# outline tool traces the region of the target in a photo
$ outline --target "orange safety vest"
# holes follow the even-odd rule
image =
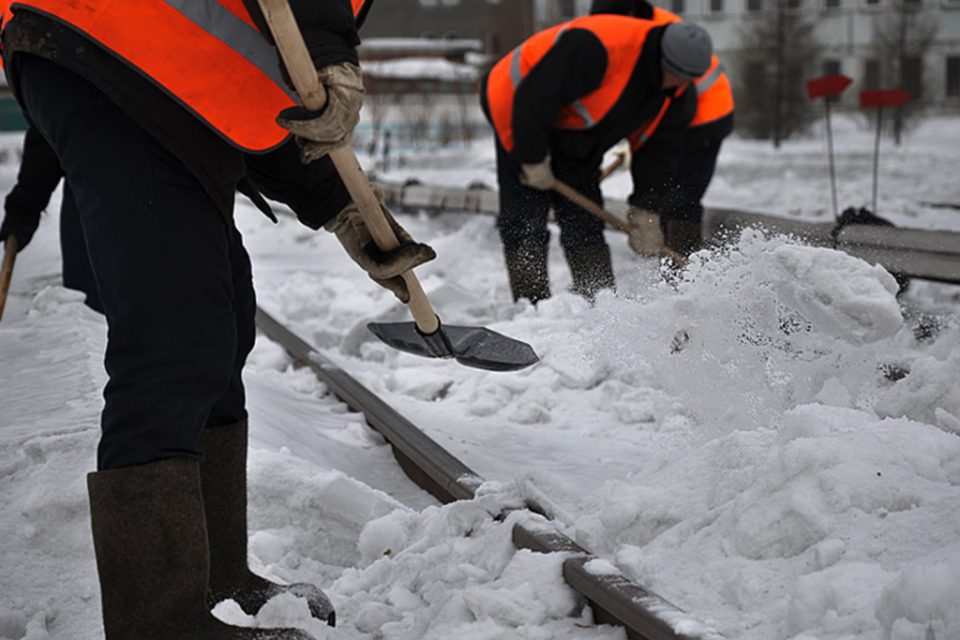
[[[31,9],[71,26],[142,73],[234,146],[246,152],[259,153],[277,148],[287,140],[289,132],[277,125],[275,119],[279,112],[296,104],[295,95],[283,80],[277,51],[259,32],[241,0],[139,0],[135,2],[120,2],[112,0],[14,0],[0,3],[6,21],[17,8]],[[362,9],[365,1],[353,0],[354,10]]]
[[[490,71],[487,81],[487,100],[492,122],[501,143],[508,152],[513,150],[512,116],[516,91],[522,80],[568,29],[585,29],[596,35],[607,49],[608,64],[599,88],[563,108],[553,124],[556,128],[573,130],[588,129],[603,119],[620,98],[634,71],[648,33],[657,24],[643,20],[624,20],[623,16],[607,15],[592,15],[574,19],[534,34],[497,63]]]
[[[734,100],[730,81],[724,66],[714,53],[710,66],[706,72],[694,82],[698,100],[697,111],[688,126],[694,127],[710,123],[728,115],[734,111]],[[681,21],[681,17],[667,10],[654,6],[652,21],[660,25]]]

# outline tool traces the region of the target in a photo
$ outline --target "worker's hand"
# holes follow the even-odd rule
[[[327,103],[320,111],[314,112],[301,107],[286,109],[277,117],[277,123],[295,135],[301,147],[301,159],[305,164],[324,156],[336,149],[349,144],[355,127],[359,120],[359,113],[363,102],[364,90],[360,68],[352,63],[339,63],[318,69],[319,82],[326,88]]]
[[[640,255],[648,257],[659,256],[664,248],[664,240],[660,224],[660,217],[657,213],[637,207],[631,207],[628,212],[627,218],[630,229],[628,239],[629,246]]]
[[[349,256],[377,283],[392,292],[403,303],[409,302],[409,292],[401,274],[435,258],[436,252],[428,245],[415,242],[403,227],[399,225],[385,206],[381,194],[377,190],[377,195],[382,209],[400,244],[394,249],[385,253],[379,250],[364,222],[357,206],[352,201],[332,220],[325,225],[325,229],[335,234]]]
[[[549,154],[544,160],[538,163],[528,164],[522,164],[520,180],[523,185],[540,190],[548,190],[552,189],[556,181],[551,168],[551,162]]]
[[[18,251],[22,251],[31,240],[39,225],[40,219],[40,213],[36,212],[35,214],[27,213],[17,209],[9,209],[6,213],[0,228],[0,244],[5,243],[9,236],[15,237],[17,241]]]

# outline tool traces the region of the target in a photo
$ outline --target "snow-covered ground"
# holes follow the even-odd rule
[[[510,302],[497,234],[489,216],[401,216],[414,236],[432,243],[440,257],[417,272],[444,322],[485,326],[532,343],[543,362],[522,372],[490,373],[394,352],[365,332],[369,320],[407,320],[406,311],[366,279],[328,234],[311,232],[286,216],[275,226],[241,200],[237,216],[253,258],[260,303],[490,481],[478,499],[441,507],[404,477],[381,439],[266,339],[258,343],[246,373],[251,407],[251,566],[278,580],[313,581],[325,588],[338,608],[341,627],[331,631],[309,621],[301,601],[277,599],[254,620],[228,601],[216,609],[223,618],[239,624],[300,624],[320,638],[450,639],[624,638],[622,629],[593,626],[559,576],[560,557],[514,550],[509,538],[511,522],[534,515],[514,510],[504,523],[490,517],[531,497],[551,509],[564,531],[635,579],[731,637],[752,640],[957,640],[960,632],[960,288],[915,282],[900,308],[887,272],[839,253],[748,232],[721,252],[698,255],[679,282],[664,284],[653,261],[638,258],[610,232],[620,294],[601,295],[594,308],[564,291],[571,281],[554,237],[550,264],[554,297],[535,308]],[[95,459],[105,326],[69,292],[59,287],[56,218],[59,192],[32,245],[20,255],[0,335],[0,634],[5,640],[92,640],[99,637],[99,606],[84,483]],[[827,217],[830,203],[823,140],[814,136],[773,151],[768,144],[733,139],[726,144],[707,203],[812,218]],[[879,213],[904,226],[960,230],[960,212],[919,203],[960,201],[955,169],[960,158],[960,119],[938,119],[913,132],[899,151],[883,141]],[[480,140],[473,148],[430,157],[410,155],[404,168],[383,177],[463,186],[476,179],[493,184],[491,144]],[[872,131],[841,118],[837,133],[842,207],[869,203]],[[9,190],[17,169],[10,152],[0,167],[0,189]],[[610,178],[608,195],[623,196],[630,187],[624,174]]]

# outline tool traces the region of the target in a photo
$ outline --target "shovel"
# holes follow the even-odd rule
[[[466,366],[495,371],[510,371],[522,369],[540,360],[529,345],[482,327],[442,326],[418,280],[412,270],[402,274],[410,294],[409,307],[415,322],[393,323],[372,323],[367,326],[376,336],[391,347],[417,355],[435,358],[453,358]],[[304,106],[314,112],[326,104],[325,88],[319,83],[315,68],[287,0],[258,0],[288,72]],[[396,248],[399,242],[381,210],[379,202],[361,169],[351,147],[345,146],[330,152],[331,159],[379,249],[386,252]]]
[[[553,189],[568,200],[615,228],[629,235],[631,231],[629,223],[603,208],[561,180],[555,180]],[[661,256],[668,258],[679,267],[685,266],[687,262],[685,256],[665,246],[661,250]]]
[[[4,308],[11,282],[13,269],[18,247],[16,238],[11,234],[6,240],[4,256],[0,270],[0,319],[2,319]]]

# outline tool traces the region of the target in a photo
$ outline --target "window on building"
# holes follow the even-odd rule
[[[880,88],[880,65],[878,60],[874,59],[868,59],[864,61],[863,78],[863,90],[876,90]]]
[[[842,4],[842,0],[825,0],[824,6],[829,9],[840,8]]]
[[[749,12],[757,12],[762,10],[762,0],[746,0],[746,10]]]
[[[905,58],[903,64],[903,88],[909,92],[912,100],[917,100],[921,98],[923,94],[923,72],[924,70],[923,59],[918,57]]]
[[[949,97],[960,97],[960,56],[948,56],[946,60],[946,95]]]
[[[722,13],[724,10],[724,0],[710,0],[710,11],[713,13]]]
[[[913,7],[917,7],[921,5],[922,4],[922,0],[903,0],[903,4],[907,6]]]
[[[880,0],[864,0],[866,5],[871,6],[875,6],[880,4]]]
[[[685,0],[671,0],[671,11],[676,14],[683,14],[685,10]]]
[[[799,9],[802,5],[802,0],[785,0],[785,5],[787,9]]]

